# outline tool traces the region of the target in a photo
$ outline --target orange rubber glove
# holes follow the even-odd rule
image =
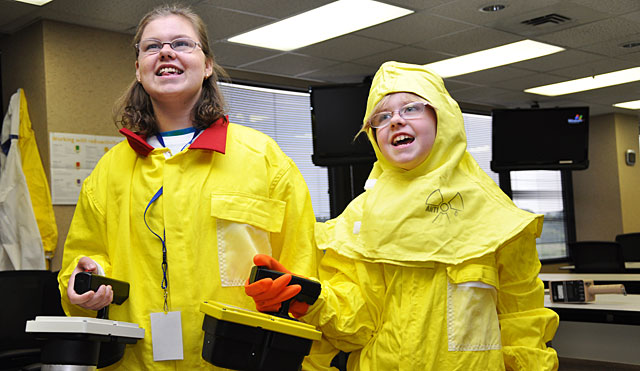
[[[295,285],[287,286],[291,280],[291,272],[283,265],[271,256],[262,254],[258,254],[254,256],[253,261],[256,266],[264,266],[269,269],[285,273],[287,273],[274,280],[267,278],[257,281],[251,284],[247,281],[245,285],[245,293],[253,298],[256,305],[256,309],[261,312],[277,312],[280,308],[282,302],[290,299],[297,295],[301,290],[301,285]],[[290,304],[289,311],[296,319],[306,314],[309,304],[302,302],[292,300]]]
[[[291,274],[285,274],[274,280],[270,278],[265,278],[250,284],[248,280],[245,284],[245,293],[253,298],[257,310],[261,312],[279,312],[282,302],[290,299],[298,294],[301,290],[301,285],[295,285],[287,286],[292,278]]]
[[[292,300],[292,301],[289,308],[289,312],[297,319],[303,316],[307,313],[309,307],[308,303],[295,300]]]

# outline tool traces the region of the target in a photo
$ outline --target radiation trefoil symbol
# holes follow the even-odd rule
[[[464,203],[461,195],[458,191],[449,201],[445,202],[441,191],[438,189],[432,192],[428,197],[426,201],[427,206],[425,211],[437,214],[431,223],[435,223],[441,220],[450,221],[450,214],[457,216],[459,211],[460,212],[464,210]]]

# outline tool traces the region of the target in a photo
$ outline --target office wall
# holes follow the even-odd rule
[[[5,113],[10,99],[19,87],[23,89],[27,100],[30,117],[42,160],[47,165],[49,161],[46,104],[45,73],[45,65],[43,41],[43,31],[42,22],[29,26],[18,33],[9,37],[0,38],[0,50],[2,54],[2,65],[3,109]],[[48,173],[48,166],[44,169]]]
[[[608,114],[590,118],[589,156],[590,165],[587,170],[573,172],[573,181],[576,221],[577,240],[613,240],[618,233],[640,232],[640,197],[637,190],[640,183],[640,165],[628,166],[624,163],[623,153],[628,148],[638,150],[638,119],[637,115]]]
[[[634,150],[636,155],[640,154],[639,149],[639,120],[638,116],[624,115],[615,115],[616,141],[616,157],[617,161],[620,189],[620,199],[622,215],[622,233],[640,232],[640,164],[638,163],[632,166],[627,165],[625,159],[625,154],[628,149]]]
[[[47,110],[49,131],[101,135],[119,135],[112,119],[112,108],[116,99],[120,96],[135,76],[135,55],[131,44],[131,36],[61,23],[45,21],[43,25],[47,88]]]

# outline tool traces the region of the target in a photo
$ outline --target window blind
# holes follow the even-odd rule
[[[491,145],[492,139],[491,120],[491,116],[484,115],[463,113],[464,124],[467,135],[467,150],[472,156],[483,170],[493,179],[496,184],[499,184],[499,177],[497,173],[493,172],[490,168],[490,163],[492,155],[492,149]]]

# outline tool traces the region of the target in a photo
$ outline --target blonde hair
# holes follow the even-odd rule
[[[188,7],[177,5],[163,5],[152,10],[143,16],[139,23],[132,43],[136,51],[136,58],[140,52],[136,46],[140,41],[145,28],[152,20],[173,15],[177,15],[185,18],[192,24],[198,36],[201,47],[206,59],[212,63],[212,74],[202,82],[202,93],[193,108],[193,126],[198,129],[204,129],[208,127],[216,120],[226,114],[225,102],[217,82],[221,78],[228,79],[228,76],[222,67],[215,62],[215,58],[210,47],[206,27],[201,18]],[[114,120],[115,124],[147,136],[156,134],[158,130],[155,116],[150,98],[141,83],[134,78],[134,80],[123,95],[117,102],[114,111]]]

